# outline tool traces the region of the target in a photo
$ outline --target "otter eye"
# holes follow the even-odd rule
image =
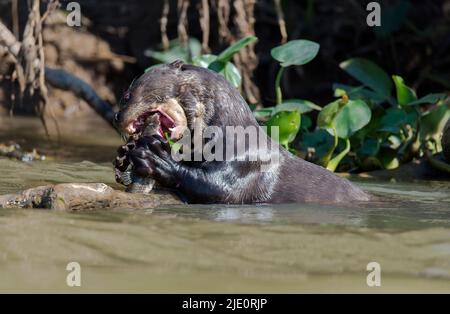
[[[126,100],[126,102],[130,100],[131,98],[131,92],[128,90],[124,93],[123,98],[125,102]]]

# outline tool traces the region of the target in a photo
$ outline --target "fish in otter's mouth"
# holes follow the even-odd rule
[[[126,130],[128,134],[133,135],[137,135],[141,134],[146,127],[148,123],[148,117],[156,118],[158,121],[159,129],[157,130],[159,135],[163,138],[165,134],[170,134],[171,136],[176,126],[175,121],[167,114],[161,110],[150,110],[140,115],[137,119],[133,121],[127,126]]]
[[[167,133],[171,140],[179,140],[187,128],[187,120],[184,111],[180,105],[176,100],[172,99],[164,103],[156,105],[149,106],[150,108],[144,110],[136,115],[134,119],[125,124],[124,132],[130,136],[136,137],[140,137],[151,121],[157,126],[156,133],[165,138]]]

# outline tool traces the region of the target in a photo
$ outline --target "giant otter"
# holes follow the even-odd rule
[[[167,65],[163,65],[152,69],[133,82],[121,101],[121,108],[116,117],[116,125],[124,135],[133,136],[135,140],[131,149],[123,152],[133,165],[135,173],[139,176],[152,178],[164,187],[173,189],[188,203],[224,203],[228,204],[310,202],[328,203],[362,201],[369,200],[369,195],[348,181],[321,167],[298,158],[276,143],[263,132],[259,132],[263,139],[271,148],[279,151],[278,162],[268,164],[261,160],[249,160],[249,156],[255,155],[257,148],[245,144],[245,149],[226,160],[215,160],[177,161],[173,158],[168,141],[164,138],[164,134],[168,134],[171,140],[179,140],[187,130],[194,133],[193,138],[209,126],[214,126],[225,132],[227,126],[260,128],[251,111],[237,89],[232,86],[220,75],[210,70],[190,65],[178,61]],[[146,121],[151,115],[156,115],[160,122],[159,134],[150,136],[141,136]],[[267,168],[261,171],[263,163]]]

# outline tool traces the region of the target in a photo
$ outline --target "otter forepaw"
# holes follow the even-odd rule
[[[166,140],[156,135],[153,136],[143,137],[138,140],[136,144],[136,148],[130,152],[130,158],[134,166],[134,171],[138,176],[147,177],[151,177],[156,180],[161,184],[167,187],[176,187],[180,170],[179,164],[175,161],[173,159],[171,155],[170,146]]]
[[[115,178],[117,183],[123,184],[126,185],[124,181],[124,174],[130,165],[129,155],[128,157],[129,152],[135,148],[135,144],[134,141],[128,140],[130,141],[126,144],[120,147],[117,151],[117,155],[113,163],[115,174]]]

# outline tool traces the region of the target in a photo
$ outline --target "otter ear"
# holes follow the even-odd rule
[[[183,65],[184,67],[184,62],[180,60],[177,60],[169,64],[169,66],[175,69],[183,70],[182,69]]]

